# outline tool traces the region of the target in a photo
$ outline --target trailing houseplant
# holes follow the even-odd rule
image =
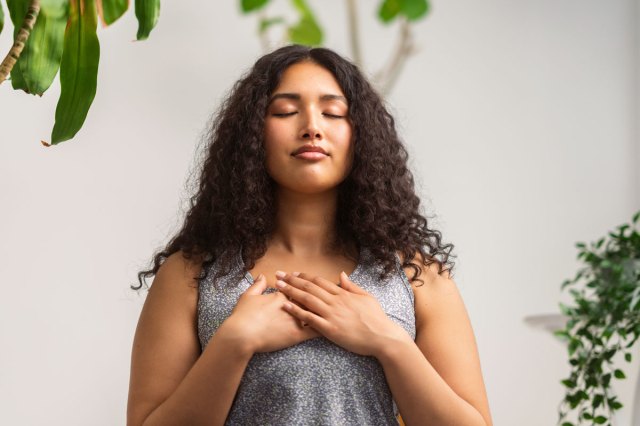
[[[578,257],[585,265],[577,273],[574,279],[563,281],[561,289],[567,289],[573,298],[574,305],[568,306],[560,303],[560,308],[567,318],[565,328],[553,332],[567,342],[571,370],[569,377],[560,382],[566,387],[566,394],[559,408],[559,422],[564,426],[571,426],[575,423],[565,420],[570,411],[576,413],[578,424],[610,424],[615,411],[624,406],[612,392],[610,385],[612,378],[623,380],[626,376],[622,369],[613,364],[612,357],[621,352],[628,363],[632,360],[631,348],[640,335],[640,234],[638,230],[640,211],[633,216],[631,224],[619,225],[615,231],[588,246],[581,242],[575,244],[579,251]]]

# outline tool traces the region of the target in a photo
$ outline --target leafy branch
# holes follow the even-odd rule
[[[54,125],[51,136],[51,143],[40,141],[43,145],[50,146],[73,138],[83,125],[96,93],[100,51],[97,31],[97,20],[101,19],[103,27],[111,25],[125,13],[129,6],[129,0],[6,0],[7,8],[14,27],[14,44],[0,66],[0,85],[10,76],[13,89],[40,96],[48,89],[59,71],[61,90],[56,109]],[[158,21],[160,0],[135,0],[135,12],[138,22],[137,41],[146,39]],[[0,33],[4,26],[4,12],[0,1]]]
[[[290,42],[312,46],[322,46],[324,35],[324,30],[306,0],[290,0],[290,4],[296,12],[299,20],[291,25],[284,16],[269,16],[265,10],[272,0],[240,0],[241,9],[244,14],[256,13],[258,17],[258,33],[263,51],[266,53],[279,46]],[[430,10],[430,3],[426,0],[382,0],[377,9],[377,16],[380,22],[386,25],[399,20],[398,33],[398,40],[387,61],[379,71],[373,73],[373,81],[383,95],[390,93],[409,57],[418,52],[412,33],[412,25],[418,20],[427,15]],[[353,61],[358,66],[362,68],[364,63],[358,18],[359,14],[357,0],[346,0],[348,32]],[[270,31],[279,26],[285,28],[285,35],[277,44],[271,40]]]

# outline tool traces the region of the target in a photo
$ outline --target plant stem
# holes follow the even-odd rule
[[[259,37],[261,44],[263,53],[265,54],[269,52],[270,50],[270,42],[267,30],[263,31],[259,31]],[[259,19],[259,23],[267,19],[266,11],[263,9],[261,10],[260,10],[258,15]]]
[[[40,10],[40,0],[31,0],[29,4],[28,9],[21,27],[15,38],[14,43],[7,55],[0,65],[0,84],[5,81],[21,54],[35,24]]]
[[[410,26],[409,22],[404,18],[400,17],[400,33],[396,48],[394,49],[394,53],[387,65],[375,75],[375,80],[383,95],[389,93],[401,71],[408,57],[415,52]]]
[[[349,32],[351,48],[355,64],[361,69],[363,65],[363,60],[360,45],[359,29],[357,17],[357,9],[356,0],[347,0],[347,7],[349,27]]]

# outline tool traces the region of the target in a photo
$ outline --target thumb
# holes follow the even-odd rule
[[[348,278],[347,274],[343,271],[342,271],[340,275],[340,287],[350,292],[358,294],[365,294],[366,292],[360,287]]]
[[[267,282],[265,276],[261,273],[256,279],[252,285],[245,291],[245,294],[256,295],[260,295],[264,292],[267,287]]]

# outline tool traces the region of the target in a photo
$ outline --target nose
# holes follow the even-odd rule
[[[312,141],[317,140],[323,140],[323,133],[320,127],[317,122],[317,120],[312,113],[306,113],[306,119],[304,122],[300,131],[300,138],[304,140],[308,140]]]

